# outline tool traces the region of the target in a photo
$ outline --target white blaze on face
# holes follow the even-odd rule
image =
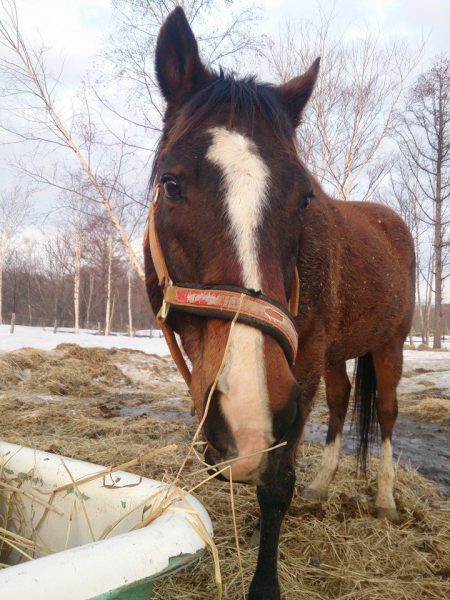
[[[222,128],[214,128],[209,131],[212,135],[212,143],[206,155],[210,161],[220,168],[222,175],[222,183],[225,194],[226,212],[231,225],[233,240],[240,264],[245,287],[257,290],[261,288],[261,282],[258,255],[258,230],[261,224],[267,200],[267,195],[269,180],[269,170],[260,156],[256,147],[252,141],[239,133]]]
[[[212,141],[206,155],[207,159],[221,170],[226,215],[231,226],[231,235],[241,270],[244,287],[259,290],[262,286],[258,253],[259,245],[259,230],[267,203],[267,194],[269,182],[269,171],[253,142],[241,134],[224,128],[214,128],[210,130]],[[236,441],[239,456],[244,456],[265,449],[273,440],[263,349],[263,333],[257,329],[241,324],[235,324],[226,363],[217,388],[221,391],[221,407]],[[249,459],[241,460],[233,464],[233,476],[246,478],[244,474],[256,469],[261,460],[261,454]]]

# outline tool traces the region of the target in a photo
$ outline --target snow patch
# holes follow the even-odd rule
[[[80,334],[75,334],[69,329],[62,329],[53,334],[53,328],[25,326],[16,325],[14,333],[10,334],[10,325],[0,325],[0,352],[6,352],[18,350],[25,347],[30,347],[43,350],[50,350],[55,349],[57,345],[64,343],[70,343],[79,345],[83,347],[90,347],[111,348],[139,350],[148,354],[155,354],[163,357],[170,353],[166,343],[159,330],[153,332],[153,337],[131,337],[124,335],[113,335],[107,336],[95,334],[95,332],[88,330],[80,330]]]

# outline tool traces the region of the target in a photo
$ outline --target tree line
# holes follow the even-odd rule
[[[114,0],[115,28],[97,59],[95,72],[88,75],[74,99],[70,116],[58,95],[63,82],[48,70],[45,48],[35,48],[22,37],[15,0],[2,0],[0,23],[0,95],[6,107],[0,126],[11,144],[21,143],[33,157],[15,161],[20,178],[36,188],[47,186],[58,190],[59,213],[57,233],[51,233],[41,247],[29,279],[36,282],[30,297],[36,301],[47,288],[48,297],[34,316],[75,327],[98,323],[107,333],[111,326],[132,330],[140,315],[148,314],[142,289],[143,272],[138,241],[144,228],[149,195],[146,188],[155,146],[161,126],[162,104],[152,66],[157,33],[168,12],[181,3],[174,0]],[[214,67],[220,64],[245,73],[249,64],[253,72],[270,72],[280,83],[304,71],[318,55],[322,58],[318,84],[298,134],[299,153],[329,193],[342,200],[374,200],[388,204],[402,215],[414,236],[417,259],[417,318],[414,323],[424,342],[438,347],[449,323],[445,316],[446,281],[449,275],[450,247],[448,228],[450,220],[450,56],[436,56],[429,65],[423,62],[423,47],[371,32],[349,37],[336,27],[334,16],[320,11],[314,22],[292,22],[280,28],[277,40],[257,34],[258,6],[235,0],[183,0],[182,5],[199,38],[204,57]],[[29,195],[23,187],[2,192],[4,210],[0,210],[0,299],[0,314],[10,313],[19,301],[27,307],[26,268],[10,250],[17,242],[17,215],[26,213]],[[23,309],[16,311],[20,321],[32,321]],[[15,209],[7,211],[9,197],[17,199]],[[39,160],[54,151],[54,161]]]
[[[113,331],[134,335],[137,330],[156,329],[156,324],[141,279],[133,268],[120,242],[111,225],[107,220],[94,217],[78,219],[67,209],[67,220],[64,226],[45,235],[21,238],[20,242],[9,247],[2,275],[3,283],[3,298],[2,307],[3,321],[9,323],[12,317],[16,324],[57,328],[73,328],[76,334],[82,328],[96,331],[107,335]]]

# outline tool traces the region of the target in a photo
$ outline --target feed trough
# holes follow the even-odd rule
[[[0,571],[1,600],[62,600],[113,599],[142,600],[151,598],[154,580],[167,576],[198,559],[212,534],[212,525],[206,510],[196,498],[172,486],[123,471],[106,472],[106,467],[0,441],[0,525],[13,533],[3,539],[1,561],[12,565]],[[18,535],[25,541],[25,550],[20,548]],[[36,560],[25,560],[26,554]]]

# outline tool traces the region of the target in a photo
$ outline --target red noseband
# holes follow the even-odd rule
[[[169,310],[173,309],[207,318],[215,318],[232,321],[238,312],[237,321],[259,329],[270,335],[281,345],[290,365],[294,363],[298,347],[298,336],[296,324],[293,317],[297,314],[299,298],[299,282],[297,269],[295,273],[294,284],[289,304],[289,309],[258,291],[233,286],[219,285],[213,286],[198,284],[173,284],[165,261],[155,223],[155,213],[158,205],[159,187],[157,187],[149,211],[148,236],[151,254],[159,283],[164,295],[162,306],[157,316],[172,355],[187,384],[190,385],[191,375],[177,342],[173,330],[166,322]]]

